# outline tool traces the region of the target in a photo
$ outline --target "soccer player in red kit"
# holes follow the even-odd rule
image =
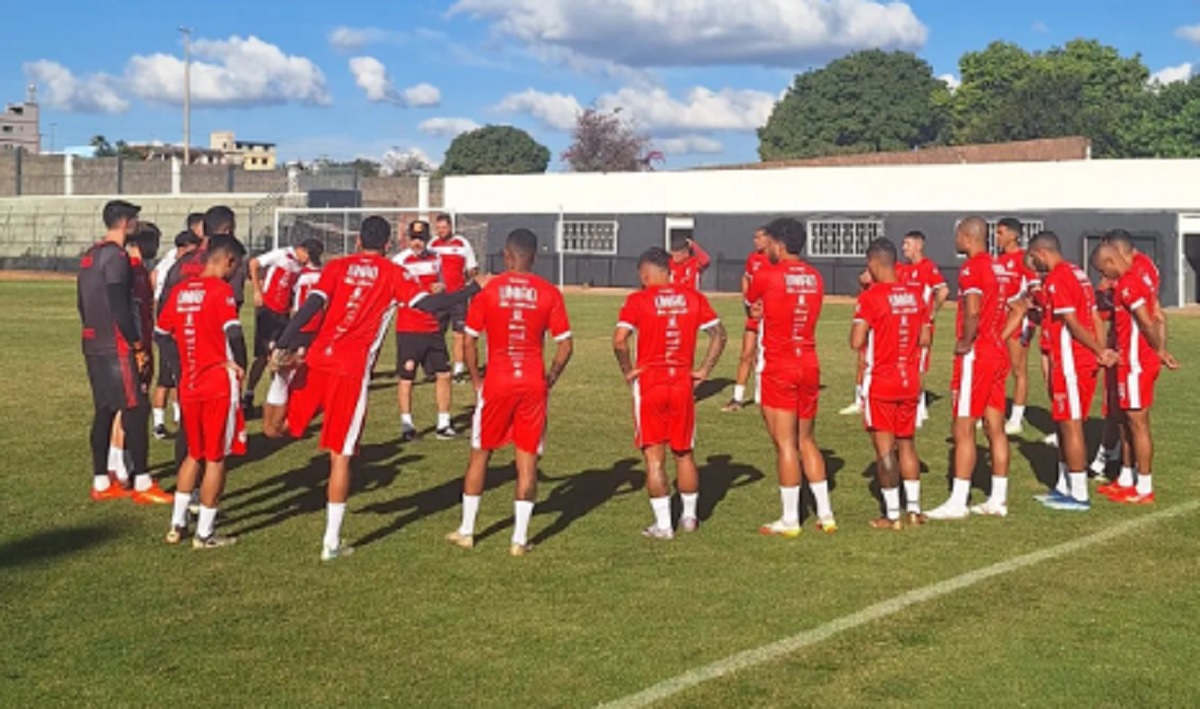
[[[1176,369],[1179,365],[1166,349],[1161,330],[1152,310],[1155,306],[1155,284],[1151,274],[1135,266],[1133,260],[1125,257],[1112,242],[1102,242],[1092,254],[1092,265],[1107,279],[1113,283],[1113,322],[1120,362],[1116,369],[1119,417],[1127,449],[1131,448],[1130,465],[1124,467],[1120,478],[1112,484],[1100,487],[1097,491],[1115,501],[1135,505],[1154,504],[1155,495],[1152,483],[1153,442],[1150,425],[1150,411],[1154,402],[1155,385],[1162,368]],[[1136,483],[1131,468],[1136,465]]]
[[[1004,295],[1006,303],[1012,304],[1038,286],[1038,275],[1026,263],[1026,252],[1021,246],[1023,227],[1019,219],[1009,217],[1000,220],[996,226],[995,237],[998,253],[995,260],[1005,274],[1001,282],[1006,291]],[[1029,388],[1028,373],[1028,353],[1031,340],[1025,336],[1026,322],[1005,342],[1009,355],[1011,372],[1014,382],[1011,413],[1005,425],[1006,435],[1015,436],[1022,433]]]
[[[1049,309],[1043,322],[1051,347],[1050,395],[1053,420],[1056,422],[1060,455],[1067,474],[1064,479],[1061,468],[1057,487],[1041,500],[1046,507],[1057,510],[1084,511],[1090,509],[1087,473],[1087,457],[1084,424],[1088,417],[1097,382],[1099,366],[1115,366],[1119,356],[1105,346],[1092,285],[1084,271],[1064,258],[1058,237],[1053,232],[1041,232],[1031,241],[1029,248],[1031,259],[1047,274],[1042,284]]]
[[[766,427],[775,445],[782,507],[782,518],[759,528],[762,534],[795,538],[801,531],[799,509],[801,474],[806,479],[815,502],[819,529],[830,534],[837,530],[831,505],[824,460],[814,434],[820,387],[820,368],[816,349],[815,334],[823,303],[824,285],[819,272],[800,258],[806,244],[805,226],[790,217],[773,221],[763,228],[768,238],[767,251],[771,265],[758,271],[744,296],[748,306],[761,301],[763,359],[761,406]]]
[[[757,371],[761,365],[760,332],[759,333],[760,319],[748,315],[745,322],[741,352],[737,370],[734,391],[731,399],[721,410],[729,413],[739,411],[749,403],[745,398],[745,385],[749,378],[752,368]],[[761,228],[755,231],[753,239],[754,249],[747,259],[742,281],[742,293],[744,297],[754,275],[762,268],[771,263],[765,253],[767,237]],[[752,401],[759,401],[760,379],[756,378],[756,393]]]
[[[936,330],[936,319],[949,296],[949,286],[935,263],[924,255],[926,236],[922,231],[911,231],[904,236],[901,246],[902,251],[907,263],[897,265],[896,271],[899,282],[915,286],[921,289],[923,300],[929,312],[930,322],[930,344],[921,348],[920,355],[920,366],[922,382],[922,392],[918,403],[917,422],[918,429],[929,418],[927,397],[924,388],[924,379],[930,368],[932,343]]]
[[[927,514],[930,519],[947,520],[964,519],[972,513],[1002,517],[1007,515],[1007,494],[1010,449],[1008,439],[1004,432],[1005,386],[1009,368],[1007,350],[1001,338],[1007,319],[1003,292],[987,244],[988,224],[983,218],[971,217],[960,222],[956,230],[956,250],[966,258],[959,272],[955,356],[952,386],[954,457],[954,476],[950,500]],[[980,418],[985,421],[985,431],[989,440],[992,466],[991,495],[985,503],[969,508],[970,487],[977,456],[975,427]]]
[[[383,217],[371,216],[363,221],[359,238],[359,253],[330,261],[303,306],[291,320],[276,345],[279,350],[295,353],[302,348],[304,328],[318,315],[323,315],[321,327],[303,356],[307,368],[302,387],[294,381],[288,404],[288,424],[293,437],[300,438],[318,412],[323,412],[320,446],[331,454],[331,470],[327,493],[327,521],[321,557],[328,562],[353,552],[342,543],[340,534],[350,487],[351,461],[357,450],[366,419],[371,374],[396,307],[415,307],[434,312],[466,300],[479,289],[473,284],[453,295],[429,296],[406,273],[383,255],[391,239],[391,226]]]
[[[507,272],[492,279],[470,306],[465,331],[467,364],[477,396],[472,433],[472,453],[464,476],[462,521],[460,527],[445,538],[449,542],[463,548],[473,548],[475,524],[491,453],[511,442],[515,446],[517,479],[514,508],[515,522],[510,548],[511,556],[522,556],[529,552],[528,529],[536,499],[537,461],[541,453],[546,425],[548,395],[569,362],[573,351],[572,334],[562,294],[551,284],[532,272],[537,252],[537,237],[528,230],[518,229],[508,235],[503,254]],[[543,355],[543,344],[547,333],[558,343],[551,367],[546,371]],[[477,347],[478,339],[486,335],[488,352],[486,378],[480,375]]]
[[[233,290],[226,278],[238,268],[238,261],[245,257],[245,249],[234,236],[212,236],[206,248],[204,269],[199,277],[186,279],[173,288],[158,318],[156,331],[161,335],[173,337],[180,359],[179,400],[184,413],[187,454],[179,470],[170,529],[165,537],[168,544],[179,544],[187,531],[189,506],[203,460],[204,474],[200,492],[199,518],[193,542],[193,549],[212,549],[233,545],[237,538],[218,535],[215,529],[217,510],[225,482],[226,457],[245,444],[239,441],[239,398],[247,355]]]
[[[454,225],[451,217],[446,214],[439,214],[435,219],[435,238],[429,242],[428,248],[440,256],[442,279],[446,293],[453,294],[465,288],[470,280],[478,273],[479,268],[474,251],[469,241],[460,235],[454,233]],[[448,319],[452,335],[453,378],[464,382],[466,376],[464,331],[467,303],[453,307]]]
[[[864,424],[871,437],[877,455],[877,474],[886,515],[871,522],[873,528],[901,530],[906,522],[901,518],[900,484],[903,479],[909,525],[920,525],[925,521],[920,508],[920,463],[914,440],[921,387],[921,351],[929,345],[931,322],[923,290],[918,286],[900,282],[896,270],[897,253],[893,242],[878,238],[867,249],[867,266],[873,285],[859,295],[850,337],[851,348],[864,354],[866,366],[863,379]]]
[[[639,275],[643,288],[628,296],[619,314],[612,345],[624,378],[632,390],[636,431],[634,444],[643,452],[647,473],[647,488],[656,523],[642,531],[644,536],[665,541],[675,538],[671,518],[670,480],[665,469],[668,447],[674,456],[682,507],[680,530],[693,533],[698,527],[699,476],[693,453],[695,442],[695,385],[708,379],[725,346],[727,335],[706,297],[694,289],[670,284],[670,255],[662,248],[651,248],[639,258]],[[698,369],[694,369],[697,332],[705,331],[711,336],[705,358]],[[635,335],[637,343],[636,364],[630,354],[629,341]]]
[[[685,285],[699,291],[703,273],[707,270],[711,262],[709,255],[693,239],[680,234],[672,235],[670,244],[671,256],[671,283],[678,285]]]
[[[302,362],[287,362],[288,357],[279,350],[273,350],[271,385],[264,403],[262,423],[264,436],[274,439],[283,438],[288,434],[287,407],[293,382],[303,383],[307,366]],[[321,255],[311,255],[310,260],[296,281],[291,309],[292,317],[297,313],[319,281],[321,274]],[[301,329],[297,337],[297,347],[307,350],[320,328],[322,317],[318,315],[310,320]]]

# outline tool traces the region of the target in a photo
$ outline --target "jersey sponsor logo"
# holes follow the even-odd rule
[[[347,276],[353,279],[374,280],[378,278],[378,266],[367,264],[354,264],[347,267]]]
[[[788,289],[815,289],[817,285],[817,279],[815,275],[809,274],[794,274],[790,273],[785,275],[785,283]]]
[[[913,309],[917,308],[917,300],[914,294],[910,292],[901,292],[899,293],[892,293],[888,295],[889,302],[892,308],[896,310]]]
[[[182,306],[189,305],[198,305],[202,304],[206,293],[202,290],[184,290],[179,293],[178,302]]]
[[[687,299],[685,295],[681,294],[661,294],[656,296],[655,301],[656,307],[660,310],[678,310],[687,308]]]
[[[500,287],[500,298],[504,301],[513,301],[534,304],[538,303],[538,293],[537,289],[530,286],[512,285],[504,285]]]

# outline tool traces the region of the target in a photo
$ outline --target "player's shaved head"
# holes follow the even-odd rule
[[[1120,278],[1128,268],[1128,262],[1114,244],[1102,241],[1091,253],[1090,261],[1094,269],[1106,278],[1114,281]]]
[[[894,244],[889,240],[885,238],[880,238],[871,242],[867,250],[866,255],[868,262],[876,262],[886,266],[894,266],[898,257],[897,250]]]
[[[643,252],[640,256],[638,262],[639,269],[649,266],[665,271],[669,272],[671,258],[669,253],[664,249],[660,247],[653,247]]]
[[[518,229],[511,232],[507,237],[504,252],[506,267],[511,270],[524,271],[529,270],[535,260],[538,248],[537,236],[531,231],[527,229]]]
[[[217,235],[232,235],[235,231],[235,215],[232,209],[226,206],[218,205],[207,210],[204,215],[204,235],[210,238]]]
[[[387,246],[391,238],[392,232],[391,226],[386,219],[378,216],[372,216],[367,218],[362,222],[359,240],[362,249],[372,251],[383,251]]]
[[[1058,236],[1054,232],[1048,231],[1043,231],[1036,234],[1030,242],[1029,247],[1031,250],[1046,251],[1057,254],[1061,254],[1061,242]]]
[[[981,217],[969,217],[962,220],[957,226],[955,236],[955,245],[958,253],[971,257],[987,250],[988,223]]]
[[[1133,252],[1134,248],[1132,235],[1127,231],[1123,229],[1114,229],[1107,232],[1102,238],[1102,243],[1112,245],[1123,255],[1127,255]]]

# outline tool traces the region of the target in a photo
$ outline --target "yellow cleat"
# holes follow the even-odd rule
[[[798,537],[802,533],[802,528],[798,523],[794,524],[787,524],[781,519],[771,523],[762,525],[759,529],[760,534],[766,536],[776,536],[791,539]]]
[[[904,528],[904,524],[901,519],[891,520],[885,517],[870,520],[869,525],[874,529],[883,531],[887,530],[894,531],[902,531]]]
[[[533,544],[518,544],[514,543],[510,545],[509,553],[511,557],[522,557],[532,552],[533,548]]]
[[[835,518],[831,517],[824,520],[818,520],[816,525],[817,529],[827,535],[832,535],[836,533],[838,528]]]
[[[445,541],[451,544],[459,547],[463,549],[473,549],[474,543],[474,539],[473,535],[466,535],[462,534],[457,530],[445,536]]]
[[[905,520],[908,526],[923,526],[929,520],[924,514],[917,512],[910,512],[906,514]]]

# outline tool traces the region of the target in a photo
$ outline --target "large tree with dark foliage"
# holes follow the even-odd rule
[[[488,126],[456,136],[447,150],[440,172],[445,175],[524,174],[546,172],[551,156],[549,149],[535,140],[525,131],[509,126]]]

